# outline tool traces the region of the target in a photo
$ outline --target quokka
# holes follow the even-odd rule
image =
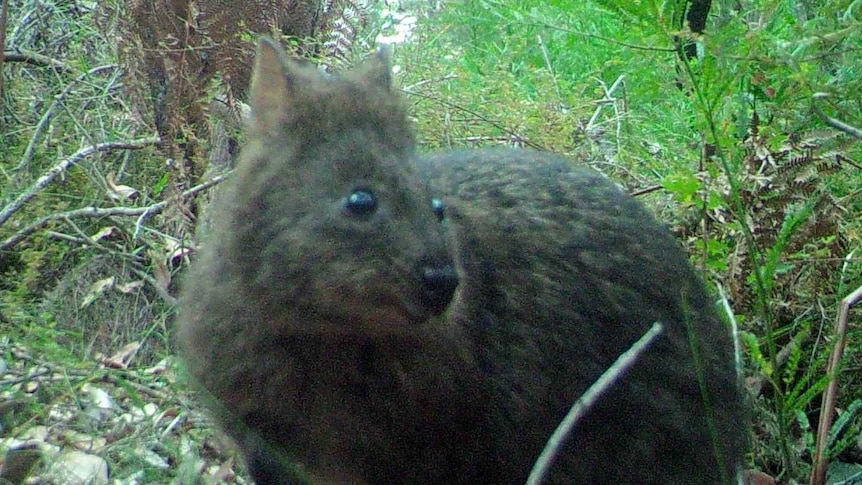
[[[217,419],[242,451],[257,484],[523,484],[549,436],[584,390],[657,321],[664,331],[590,410],[566,440],[546,484],[710,484],[734,482],[745,448],[744,415],[730,332],[677,242],[641,205],[601,175],[553,154],[521,149],[466,150],[419,157],[400,97],[392,90],[389,57],[383,51],[353,70],[330,77],[288,58],[273,40],[260,41],[250,92],[252,118],[239,167],[215,206],[216,224],[185,281],[180,339],[187,367]]]

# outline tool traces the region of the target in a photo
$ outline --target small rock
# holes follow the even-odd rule
[[[43,477],[51,481],[68,485],[109,485],[108,462],[97,456],[78,451],[68,451],[58,456],[49,466]]]

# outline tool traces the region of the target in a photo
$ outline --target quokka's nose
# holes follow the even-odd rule
[[[454,267],[451,263],[446,264],[428,264],[424,265],[420,268],[421,276],[423,303],[429,311],[435,314],[442,313],[449,304],[459,283],[459,279]]]

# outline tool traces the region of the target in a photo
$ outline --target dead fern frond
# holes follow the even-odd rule
[[[364,0],[330,0],[328,7],[324,12],[325,27],[324,31],[323,52],[325,58],[343,60],[347,59],[352,50],[357,33],[368,24],[369,17],[368,2]]]
[[[846,254],[848,239],[843,230],[846,210],[829,191],[828,178],[847,166],[846,137],[839,132],[824,130],[790,134],[779,143],[767,138],[760,126],[760,119],[754,115],[744,145],[738,194],[740,204],[727,204],[727,207],[741,207],[742,214],[732,214],[724,207],[713,212],[715,221],[744,220],[750,231],[749,236],[733,229],[724,233],[736,244],[724,282],[737,309],[745,313],[753,300],[753,289],[750,283],[743,282],[761,263],[749,250],[751,241],[758,254],[765,254],[778,244],[783,245],[782,256],[788,262],[776,278],[771,301],[785,301],[772,310],[791,319],[796,310],[790,302],[796,301],[794,295],[805,294],[822,294],[824,289],[833,286],[824,280],[831,272],[822,270],[823,264],[808,264],[814,260],[821,262],[841,261]],[[806,206],[811,213],[788,234],[781,232],[787,222],[796,218]],[[725,196],[730,197],[730,188],[726,185]]]

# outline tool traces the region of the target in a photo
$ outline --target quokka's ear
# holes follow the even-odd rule
[[[288,115],[291,98],[295,93],[296,79],[291,73],[296,71],[293,61],[289,59],[277,41],[265,36],[258,41],[250,87],[251,125],[255,130],[268,131],[277,129]]]
[[[391,67],[392,47],[389,45],[382,45],[375,54],[364,61],[360,68],[364,78],[369,84],[374,85],[385,90],[391,90]]]

